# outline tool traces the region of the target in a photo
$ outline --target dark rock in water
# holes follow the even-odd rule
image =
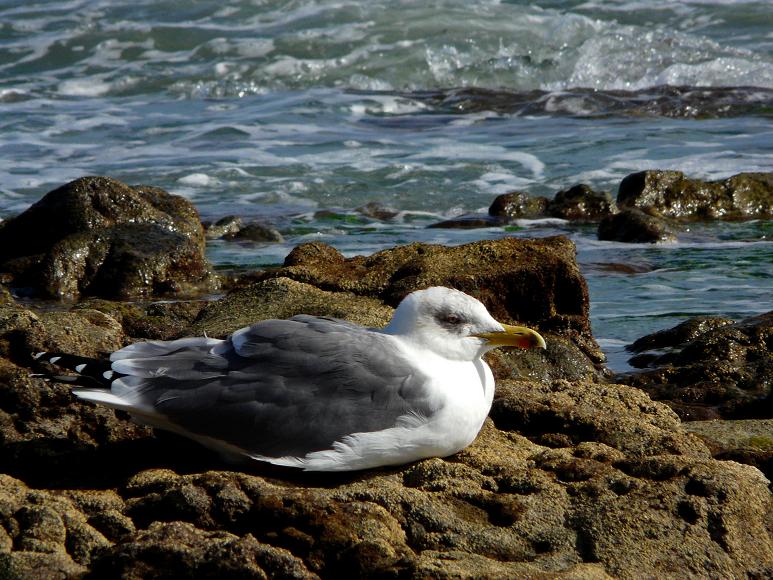
[[[498,227],[506,224],[506,220],[488,215],[476,214],[471,214],[453,218],[429,225],[428,228],[468,229],[484,228],[489,227]]]
[[[0,269],[13,273],[15,286],[29,287],[46,296],[57,298],[76,298],[82,294],[124,298],[138,296],[194,292],[212,288],[215,283],[204,254],[204,234],[195,208],[185,199],[150,186],[131,187],[107,177],[86,177],[74,181],[49,193],[19,216],[4,223],[0,231]]]
[[[671,348],[682,345],[713,329],[734,323],[731,319],[712,316],[701,316],[689,319],[670,329],[659,331],[638,339],[625,348],[629,351],[639,353],[648,350]]]
[[[651,170],[631,174],[624,178],[620,185],[617,200],[618,205],[622,208],[630,207],[649,208],[664,216],[675,218],[721,219],[765,218],[773,215],[773,173],[743,173],[721,181],[709,182],[686,178],[683,173],[676,171],[663,171]]]
[[[766,419],[694,421],[682,423],[685,429],[701,438],[708,447],[715,458],[722,460],[729,460],[755,466],[763,472],[769,480],[773,482],[773,419]]]
[[[502,218],[509,220],[518,219],[531,219],[540,217],[544,217],[549,201],[547,198],[539,196],[535,197],[523,192],[515,191],[508,193],[502,194],[496,197],[489,208],[488,212],[490,216]]]
[[[551,216],[572,221],[579,221],[592,222],[597,221],[617,211],[616,204],[608,193],[595,191],[585,184],[578,184],[567,190],[559,191],[554,198],[548,202],[546,213]]]
[[[675,241],[676,237],[663,219],[647,214],[638,209],[627,208],[616,214],[610,215],[602,219],[598,228],[598,239],[631,243],[651,243],[671,241]]]
[[[356,211],[364,216],[382,221],[388,221],[396,217],[400,213],[396,210],[384,205],[379,202],[370,202],[362,206],[357,208]]]
[[[643,389],[655,399],[668,403],[685,420],[712,418],[750,418],[769,417],[773,412],[772,386],[773,382],[773,312],[731,324],[720,318],[701,318],[693,322],[688,321],[669,331],[664,331],[639,340],[636,349],[672,347],[673,351],[654,356],[647,361],[648,370],[617,375],[614,380]]]
[[[240,217],[231,215],[232,216],[226,216],[210,224],[204,224],[205,228],[205,237],[208,239],[219,239],[227,235],[237,233],[243,226],[243,222]]]
[[[262,224],[255,222],[250,222],[239,229],[238,231],[224,234],[223,239],[230,240],[260,242],[284,242],[284,238],[278,230],[271,226]]]
[[[226,216],[213,224],[207,225],[205,233],[207,239],[218,239],[259,242],[283,242],[284,238],[278,230],[271,226],[256,222],[250,222],[245,224],[241,218],[237,216]]]

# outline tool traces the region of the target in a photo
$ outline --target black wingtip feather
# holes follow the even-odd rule
[[[45,373],[47,377],[58,381],[92,387],[96,385],[103,388],[109,388],[113,380],[123,375],[113,372],[110,360],[72,355],[67,353],[49,352],[44,352],[33,353],[32,358],[39,363],[46,363],[71,370],[78,373],[78,376],[65,376],[52,373]]]

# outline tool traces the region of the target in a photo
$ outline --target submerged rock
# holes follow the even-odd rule
[[[469,214],[449,219],[426,226],[430,228],[465,229],[472,229],[501,226],[506,224],[506,220],[488,215],[476,214]]]
[[[650,349],[666,349],[666,352],[654,353],[645,359],[639,356],[637,366],[644,366],[647,370],[617,375],[615,381],[635,386],[648,392],[654,399],[666,402],[685,420],[716,418],[744,418],[767,417],[773,414],[773,351],[773,311],[732,324],[726,319],[703,317],[683,323],[668,331],[662,331],[636,341],[632,349],[639,351]]]
[[[602,219],[598,228],[598,240],[617,241],[631,243],[651,243],[676,241],[676,237],[667,224],[663,219],[646,213],[638,209],[627,208],[618,213],[610,215]]]
[[[632,174],[623,179],[620,185],[617,200],[618,205],[622,208],[649,208],[664,216],[675,218],[723,219],[762,218],[773,216],[773,173],[742,173],[720,181],[709,182],[686,178],[682,172],[672,171],[649,170]]]
[[[13,286],[30,288],[47,297],[73,299],[85,294],[121,298],[194,292],[213,288],[214,280],[204,254],[204,235],[195,207],[185,199],[150,186],[131,187],[107,177],[84,177],[67,184],[49,193],[19,216],[3,223],[0,229],[0,269],[13,274]]]

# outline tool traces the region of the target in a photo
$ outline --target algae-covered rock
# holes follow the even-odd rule
[[[204,234],[195,209],[187,200],[150,186],[131,187],[107,177],[83,177],[50,192],[20,215],[5,222],[0,230],[0,270],[13,274],[13,286],[26,287],[46,297],[75,299],[81,295],[95,295],[124,298],[129,297],[189,293],[213,288],[214,281],[204,254]]]
[[[661,215],[674,218],[728,219],[750,218],[763,218],[773,215],[773,173],[742,173],[721,181],[705,182],[698,179],[687,178],[681,171],[671,171],[649,170],[628,175],[620,184],[617,201],[620,208],[633,207],[653,209]]]

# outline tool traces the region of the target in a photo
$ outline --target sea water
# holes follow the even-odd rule
[[[509,226],[471,230],[427,229],[426,225],[468,212],[484,212],[497,194],[517,190],[548,197],[579,182],[615,195],[621,178],[632,172],[651,168],[679,170],[694,178],[720,179],[743,171],[773,171],[773,5],[764,1],[700,0],[513,2],[447,0],[432,2],[263,1],[83,0],[27,2],[0,0],[0,219],[19,213],[48,191],[76,177],[102,173],[132,184],[153,184],[191,199],[206,221],[232,214],[273,224],[285,235],[285,243],[211,242],[207,252],[216,267],[247,270],[279,263],[296,243],[322,240],[350,257],[413,241],[454,244],[489,238],[567,235],[577,244],[579,262],[590,287],[593,330],[615,369],[626,369],[625,343],[700,313],[740,318],[773,309],[771,221],[690,224],[674,244],[636,245],[597,241],[594,227],[553,220],[520,221]],[[359,209],[373,201],[394,211],[389,219],[370,218]]]

